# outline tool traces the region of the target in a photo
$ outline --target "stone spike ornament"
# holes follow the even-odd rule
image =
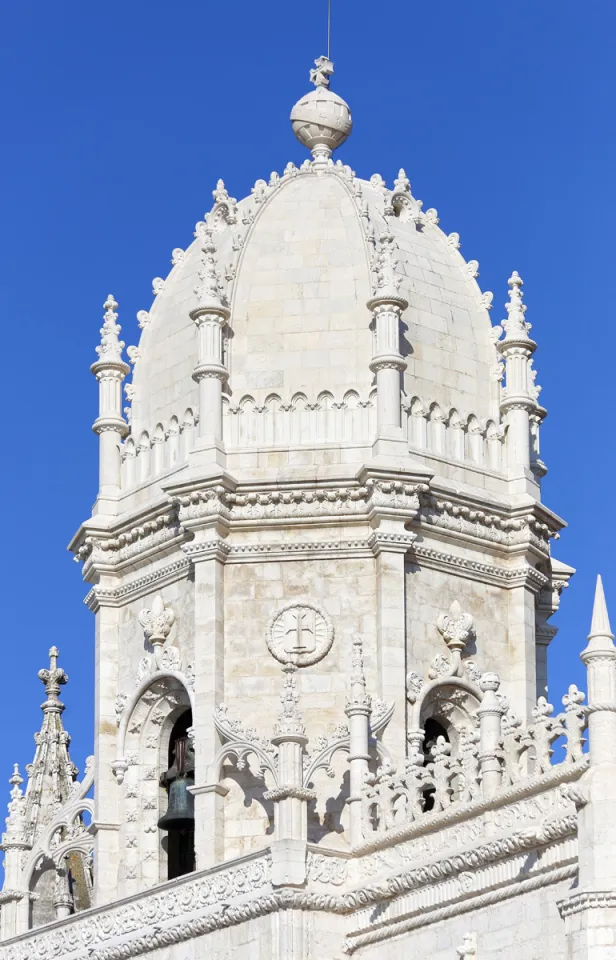
[[[603,585],[602,579],[601,575],[597,575],[591,625],[589,636],[589,642],[597,640],[608,641],[607,647],[610,648],[610,641],[614,641],[614,636],[611,629]]]
[[[202,234],[202,264],[198,275],[200,281],[195,290],[198,302],[197,308],[190,313],[193,320],[201,311],[226,309],[226,299],[222,290],[220,275],[218,269],[216,255],[216,245],[213,238],[213,231],[207,226]]]
[[[294,134],[300,142],[312,152],[313,162],[316,168],[321,168],[327,165],[333,151],[346,141],[352,130],[352,122],[351,113],[347,103],[330,89],[330,78],[334,72],[334,63],[323,55],[315,61],[315,68],[310,71],[310,81],[315,85],[315,89],[301,98],[292,109],[290,117]]]
[[[523,301],[523,280],[517,271],[514,271],[508,281],[509,291],[509,299],[505,306],[507,313],[507,319],[502,322],[506,340],[530,340],[529,333],[532,325],[526,321],[525,316],[527,308]]]
[[[118,338],[122,328],[117,322],[118,315],[117,311],[118,303],[110,293],[103,306],[105,311],[103,325],[100,330],[101,342],[95,349],[101,363],[117,363],[122,364],[122,354],[125,344]]]

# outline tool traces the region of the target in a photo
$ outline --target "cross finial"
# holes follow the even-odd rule
[[[47,695],[47,702],[43,705],[43,709],[49,705],[56,705],[60,703],[59,698],[60,686],[68,683],[68,677],[64,670],[57,666],[59,651],[56,646],[52,646],[49,651],[49,668],[40,670],[38,674],[39,679],[44,683]]]
[[[320,56],[315,62],[315,68],[310,70],[310,82],[317,87],[329,87],[330,77],[334,72],[334,64],[327,56]]]

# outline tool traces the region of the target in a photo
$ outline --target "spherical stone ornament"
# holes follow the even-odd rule
[[[271,617],[267,627],[266,640],[269,651],[275,659],[284,664],[292,664],[298,667],[310,666],[324,658],[331,648],[334,637],[333,623],[322,609],[311,603],[294,602],[283,606]]]
[[[352,128],[352,120],[349,106],[342,98],[325,87],[319,86],[299,100],[292,109],[290,117],[294,134],[300,142],[311,150],[322,146],[331,152],[341,145],[350,135]]]
[[[329,78],[333,72],[333,64],[327,57],[320,57],[315,63],[315,69],[310,72],[310,79],[315,85],[315,89],[301,98],[292,109],[290,117],[294,134],[300,142],[313,152],[314,158],[327,157],[348,138],[352,129],[352,120],[349,106],[342,98],[329,89]]]

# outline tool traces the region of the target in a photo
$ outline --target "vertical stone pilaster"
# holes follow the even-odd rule
[[[535,641],[535,591],[525,582],[510,589],[508,595],[508,651],[509,669],[507,677],[507,696],[514,712],[528,723],[531,723],[531,712],[537,701],[537,657]]]
[[[97,598],[95,641],[95,811],[94,819],[95,837],[94,859],[95,869],[94,902],[96,906],[111,902],[118,897],[118,871],[121,857],[119,847],[121,808],[121,791],[114,774],[114,763],[117,751],[116,699],[119,691],[119,670],[120,648],[119,635],[121,610]],[[100,587],[107,587],[106,578],[101,577]]]
[[[376,638],[377,654],[377,670],[380,696],[388,703],[393,703],[395,708],[383,738],[396,761],[402,760],[406,752],[406,615],[405,592],[405,555],[415,536],[406,532],[402,523],[384,520],[371,537],[371,545],[376,557],[376,588],[377,622]]]
[[[223,820],[223,802],[226,791],[219,786],[208,782],[208,772],[220,745],[213,719],[215,707],[224,700],[224,562],[225,556],[224,541],[217,539],[206,540],[207,532],[201,530],[189,554],[194,563],[194,635],[195,709],[193,719],[193,741],[195,753],[195,850],[197,870],[209,867],[222,860],[224,851]]]

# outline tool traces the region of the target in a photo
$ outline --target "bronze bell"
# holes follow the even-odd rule
[[[169,831],[180,831],[194,828],[194,798],[188,789],[193,783],[193,779],[187,776],[186,771],[187,738],[181,738],[176,741],[174,753],[175,758],[172,767],[161,777],[161,781],[169,783],[168,804],[167,812],[158,821],[158,828]]]
[[[167,812],[157,821],[160,829],[171,831],[194,828],[194,796],[187,790],[192,783],[186,776],[180,775],[170,783]]]

